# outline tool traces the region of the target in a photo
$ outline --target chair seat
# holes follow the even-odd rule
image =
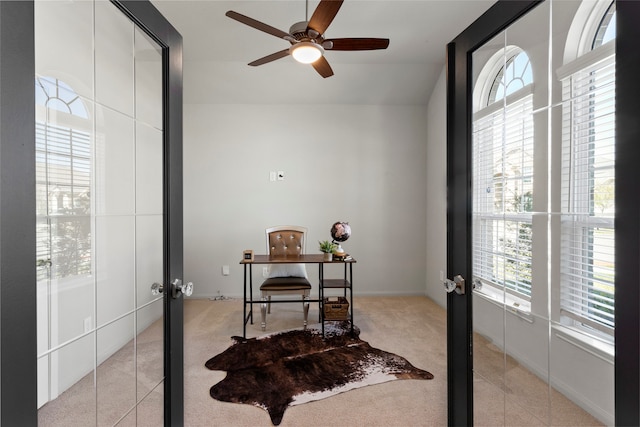
[[[261,291],[283,291],[290,290],[288,291],[302,290],[306,290],[311,289],[311,285],[309,281],[305,278],[301,277],[279,277],[275,278],[270,278],[265,280],[262,284],[260,288]]]

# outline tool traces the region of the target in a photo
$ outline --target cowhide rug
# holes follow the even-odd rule
[[[326,322],[325,327],[325,340],[318,329],[294,330],[257,338],[245,339],[233,336],[233,343],[228,349],[207,361],[205,365],[208,369],[227,371],[227,376],[210,389],[210,395],[219,401],[250,404],[267,410],[274,425],[279,425],[288,406],[300,404],[325,398],[343,392],[368,385],[381,383],[397,379],[433,379],[433,374],[415,367],[402,357],[374,348],[359,338],[359,331],[356,326],[352,336],[347,322]]]

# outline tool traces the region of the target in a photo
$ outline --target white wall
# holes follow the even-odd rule
[[[352,237],[342,245],[358,262],[354,267],[354,293],[362,295],[425,295],[425,276],[427,209],[427,143],[426,108],[420,106],[314,105],[201,105],[184,105],[184,199],[185,279],[194,283],[194,297],[242,297],[242,268],[239,264],[243,250],[252,249],[257,253],[266,253],[264,229],[272,225],[293,224],[309,227],[307,253],[318,253],[317,240],[330,239],[329,229],[335,221],[348,221],[352,228]],[[285,171],[285,181],[269,182],[269,171]],[[222,276],[222,265],[230,265],[230,276]],[[256,268],[253,277],[260,283],[262,269]],[[310,278],[318,277],[316,267],[309,267]]]

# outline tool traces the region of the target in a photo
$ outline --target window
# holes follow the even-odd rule
[[[561,280],[560,307],[562,323],[583,328],[590,328],[613,335],[614,322],[615,256],[614,252],[615,126],[615,51],[605,44],[615,38],[615,3],[611,3],[599,25],[592,44],[593,50],[584,54],[580,66],[573,67],[563,78],[563,110],[562,205]]]
[[[499,54],[497,63],[485,90],[484,108],[475,113],[473,127],[473,268],[474,280],[479,280],[497,292],[497,298],[501,300],[506,296],[503,291],[525,301],[530,300],[532,280],[532,219],[533,189],[533,130],[531,85],[533,81],[530,60],[526,53],[519,49],[511,47]]]
[[[90,219],[91,205],[90,193],[91,177],[91,137],[89,132],[81,130],[81,126],[73,126],[74,121],[86,121],[88,114],[81,99],[64,83],[56,79],[39,76],[36,80],[36,104],[56,111],[56,124],[41,119],[44,112],[39,112],[36,122],[36,169],[37,237],[37,266],[51,268],[37,268],[38,280],[54,279],[91,274],[91,223]]]
[[[612,2],[609,6],[602,19],[599,25],[592,43],[592,50],[616,38],[616,11],[615,2]]]

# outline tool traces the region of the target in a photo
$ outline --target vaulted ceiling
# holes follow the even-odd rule
[[[233,10],[286,32],[292,24],[310,18],[319,0],[309,1],[307,16],[305,0],[288,1],[282,0],[229,1],[207,0],[152,0],[152,2],[183,36],[185,103],[240,104],[349,104],[426,105],[445,63],[446,45],[493,4],[496,0],[345,0],[337,15],[325,33],[326,38],[357,37],[390,38],[387,50],[369,51],[328,51],[324,54],[336,74],[324,80],[311,66],[296,63],[290,56],[258,67],[247,66],[249,62],[289,47],[288,42],[225,17],[227,10]]]

